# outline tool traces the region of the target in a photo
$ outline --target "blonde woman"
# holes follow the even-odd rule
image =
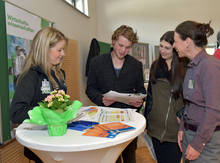
[[[35,36],[32,42],[30,52],[26,60],[21,73],[20,74],[16,86],[14,97],[13,97],[10,109],[11,113],[11,117],[12,123],[18,124],[22,123],[24,119],[29,118],[27,112],[39,104],[37,103],[41,101],[53,90],[56,89],[60,89],[66,91],[66,87],[64,79],[65,78],[65,74],[61,67],[62,59],[65,54],[64,49],[67,43],[67,38],[61,32],[54,28],[50,27],[47,27],[40,30]],[[36,155],[26,148],[25,149],[25,154],[28,158],[37,162],[42,162]]]

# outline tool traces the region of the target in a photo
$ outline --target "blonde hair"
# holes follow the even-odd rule
[[[132,44],[137,43],[138,41],[137,33],[135,33],[131,27],[126,25],[121,25],[120,27],[115,30],[112,36],[112,41],[117,40],[118,40],[119,36],[123,36],[128,39],[128,40],[132,42]]]
[[[26,59],[21,74],[19,75],[18,82],[19,82],[30,69],[31,68],[36,66],[40,66],[43,70],[44,72],[47,76],[53,87],[53,88],[57,88],[57,85],[55,81],[51,75],[51,70],[53,69],[58,80],[64,80],[64,76],[62,72],[61,71],[61,63],[57,65],[51,67],[48,61],[49,56],[48,58],[50,48],[54,47],[58,42],[64,40],[67,42],[67,39],[63,33],[56,29],[51,27],[46,27],[37,32],[32,42],[31,47],[29,54]]]

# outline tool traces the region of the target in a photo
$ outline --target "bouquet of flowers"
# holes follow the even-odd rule
[[[23,122],[34,123],[32,124],[43,125],[47,125],[49,134],[51,136],[61,136],[65,134],[67,129],[67,123],[73,119],[76,118],[78,111],[82,105],[83,104],[79,101],[75,100],[76,101],[70,101],[70,96],[65,94],[66,93],[62,90],[54,90],[41,102],[39,102],[39,106],[34,107],[32,110],[28,111],[28,116],[29,114],[30,119],[27,119]]]
[[[59,113],[62,113],[68,109],[68,105],[69,106],[73,104],[73,101],[70,100],[70,96],[65,94],[66,93],[62,90],[55,90],[51,92],[49,96],[46,97],[44,101],[38,103],[40,106],[41,107],[50,109],[55,111]]]

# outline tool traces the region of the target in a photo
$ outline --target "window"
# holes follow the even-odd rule
[[[210,55],[213,55],[215,53],[216,47],[215,45],[207,45],[209,46],[205,46],[207,47],[205,48],[207,53]]]
[[[151,58],[150,60],[149,48],[149,44],[145,43],[135,43],[132,47],[131,51],[131,55],[141,62],[142,62],[143,66],[143,73],[145,82],[147,82],[149,79],[149,71],[151,63],[150,62]]]
[[[65,1],[71,5],[82,13],[86,15],[87,16],[89,16],[88,11],[88,0],[63,0]]]
[[[150,68],[149,55],[149,44],[145,43],[135,43],[132,47],[131,55],[141,62],[142,62],[144,69],[146,69]]]

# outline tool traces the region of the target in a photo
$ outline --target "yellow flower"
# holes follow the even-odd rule
[[[54,95],[58,92],[55,90],[53,91],[49,94]]]
[[[58,98],[58,102],[59,101],[63,102],[65,100],[62,98]]]
[[[58,93],[62,95],[65,95],[65,92],[62,90],[58,90]]]
[[[48,103],[48,107],[50,107],[54,104],[53,103],[52,101]]]

